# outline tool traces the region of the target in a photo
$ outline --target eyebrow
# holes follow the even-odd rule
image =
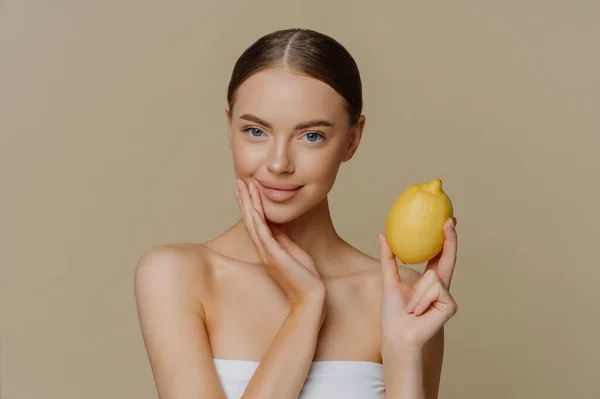
[[[320,126],[332,127],[335,125],[331,122],[323,119],[319,119],[315,120],[312,120],[305,122],[300,123],[295,126],[295,130],[300,130]],[[271,124],[254,115],[250,114],[244,114],[239,117],[239,119],[242,119],[256,123],[268,128],[272,128]]]

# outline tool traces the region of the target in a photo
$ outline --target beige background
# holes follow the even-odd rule
[[[440,177],[453,201],[459,221],[460,255],[452,288],[461,310],[448,324],[447,348],[440,394],[441,398],[594,398],[600,371],[598,305],[599,260],[600,80],[600,7],[596,1],[399,1],[379,2],[317,1],[288,2],[272,1],[12,1],[0,2],[1,76],[0,122],[1,224],[1,397],[6,399],[157,398],[138,326],[132,287],[134,266],[142,252],[155,244],[204,241],[225,229],[238,218],[224,115],[226,85],[235,59],[254,39],[277,28],[306,27],[324,31],[342,42],[356,58],[362,73],[367,121],[363,143],[354,160],[344,165],[331,197],[334,220],[343,237],[370,254],[378,256],[376,236],[395,197],[408,185]]]

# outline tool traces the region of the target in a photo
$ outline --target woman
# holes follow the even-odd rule
[[[352,57],[339,43],[327,36],[311,30],[293,29],[274,32],[259,39],[243,53],[234,68],[228,90],[228,134],[237,180],[235,189],[241,216],[240,220],[217,237],[202,244],[165,245],[150,249],[142,256],[136,269],[135,290],[142,332],[160,399],[223,398],[437,398],[443,355],[443,325],[456,311],[457,305],[448,291],[456,257],[455,220],[448,220],[444,226],[446,240],[443,251],[427,265],[425,274],[397,265],[384,236],[380,235],[381,260],[374,259],[349,245],[336,232],[331,219],[327,197],[341,164],[351,159],[359,145],[364,126],[360,74]]]

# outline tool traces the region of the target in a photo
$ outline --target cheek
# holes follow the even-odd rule
[[[246,176],[250,175],[259,168],[262,162],[264,155],[260,149],[260,146],[253,146],[238,139],[232,139],[231,148],[234,166],[236,173],[241,176]]]
[[[332,151],[327,153],[322,154],[318,157],[316,157],[306,164],[305,168],[308,176],[311,176],[313,182],[321,186],[324,190],[328,190],[333,184],[338,172],[341,162],[339,153],[335,151]]]

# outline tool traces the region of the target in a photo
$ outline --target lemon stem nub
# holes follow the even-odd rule
[[[430,182],[423,184],[422,189],[433,194],[438,194],[441,192],[442,188],[442,183],[441,179],[438,178]]]

